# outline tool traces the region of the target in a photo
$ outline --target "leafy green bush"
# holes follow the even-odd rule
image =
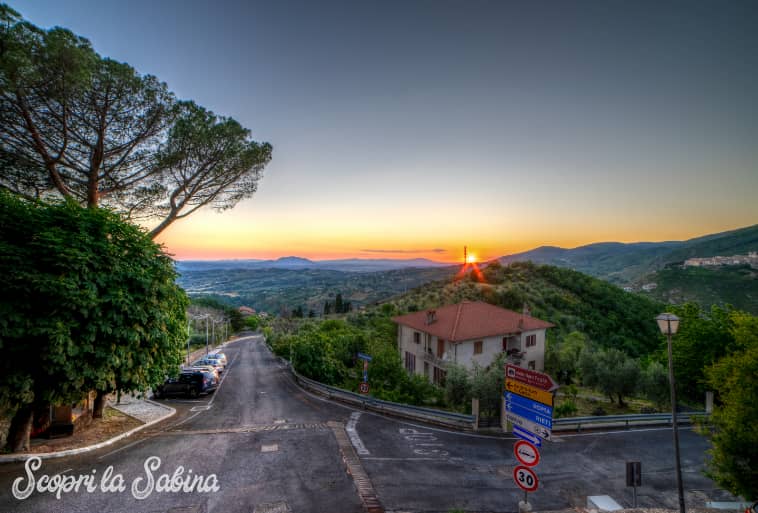
[[[567,400],[555,408],[554,411],[556,418],[568,417],[572,416],[576,414],[578,410],[577,406],[575,402],[571,400]]]

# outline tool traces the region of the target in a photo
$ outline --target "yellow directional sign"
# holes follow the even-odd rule
[[[552,393],[518,381],[506,378],[505,385],[507,391],[520,395],[549,406],[553,406],[553,395]]]

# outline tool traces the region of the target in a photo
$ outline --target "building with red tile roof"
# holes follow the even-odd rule
[[[508,352],[510,362],[540,371],[544,369],[545,333],[553,324],[531,316],[526,308],[520,313],[483,302],[464,302],[429,310],[415,312],[393,318],[398,325],[398,347],[408,373],[422,374],[435,383],[441,383],[444,379],[446,365],[453,362],[470,369],[476,364],[486,367],[502,352]]]

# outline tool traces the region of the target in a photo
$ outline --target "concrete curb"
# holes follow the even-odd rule
[[[0,463],[5,463],[25,461],[32,457],[38,457],[41,459],[50,459],[80,454],[96,450],[111,445],[144,429],[160,422],[176,414],[176,409],[150,400],[145,399],[145,401],[158,406],[167,410],[165,415],[130,430],[105,441],[99,443],[84,447],[54,452],[42,453],[28,453],[18,454],[0,455]]]

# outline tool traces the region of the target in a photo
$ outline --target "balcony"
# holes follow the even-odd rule
[[[437,366],[444,366],[447,362],[442,358],[437,356],[431,348],[428,348],[423,354],[423,360],[433,364]]]
[[[526,354],[524,351],[521,351],[520,347],[514,347],[506,350],[508,363],[511,363],[515,365],[520,365],[522,361]]]

